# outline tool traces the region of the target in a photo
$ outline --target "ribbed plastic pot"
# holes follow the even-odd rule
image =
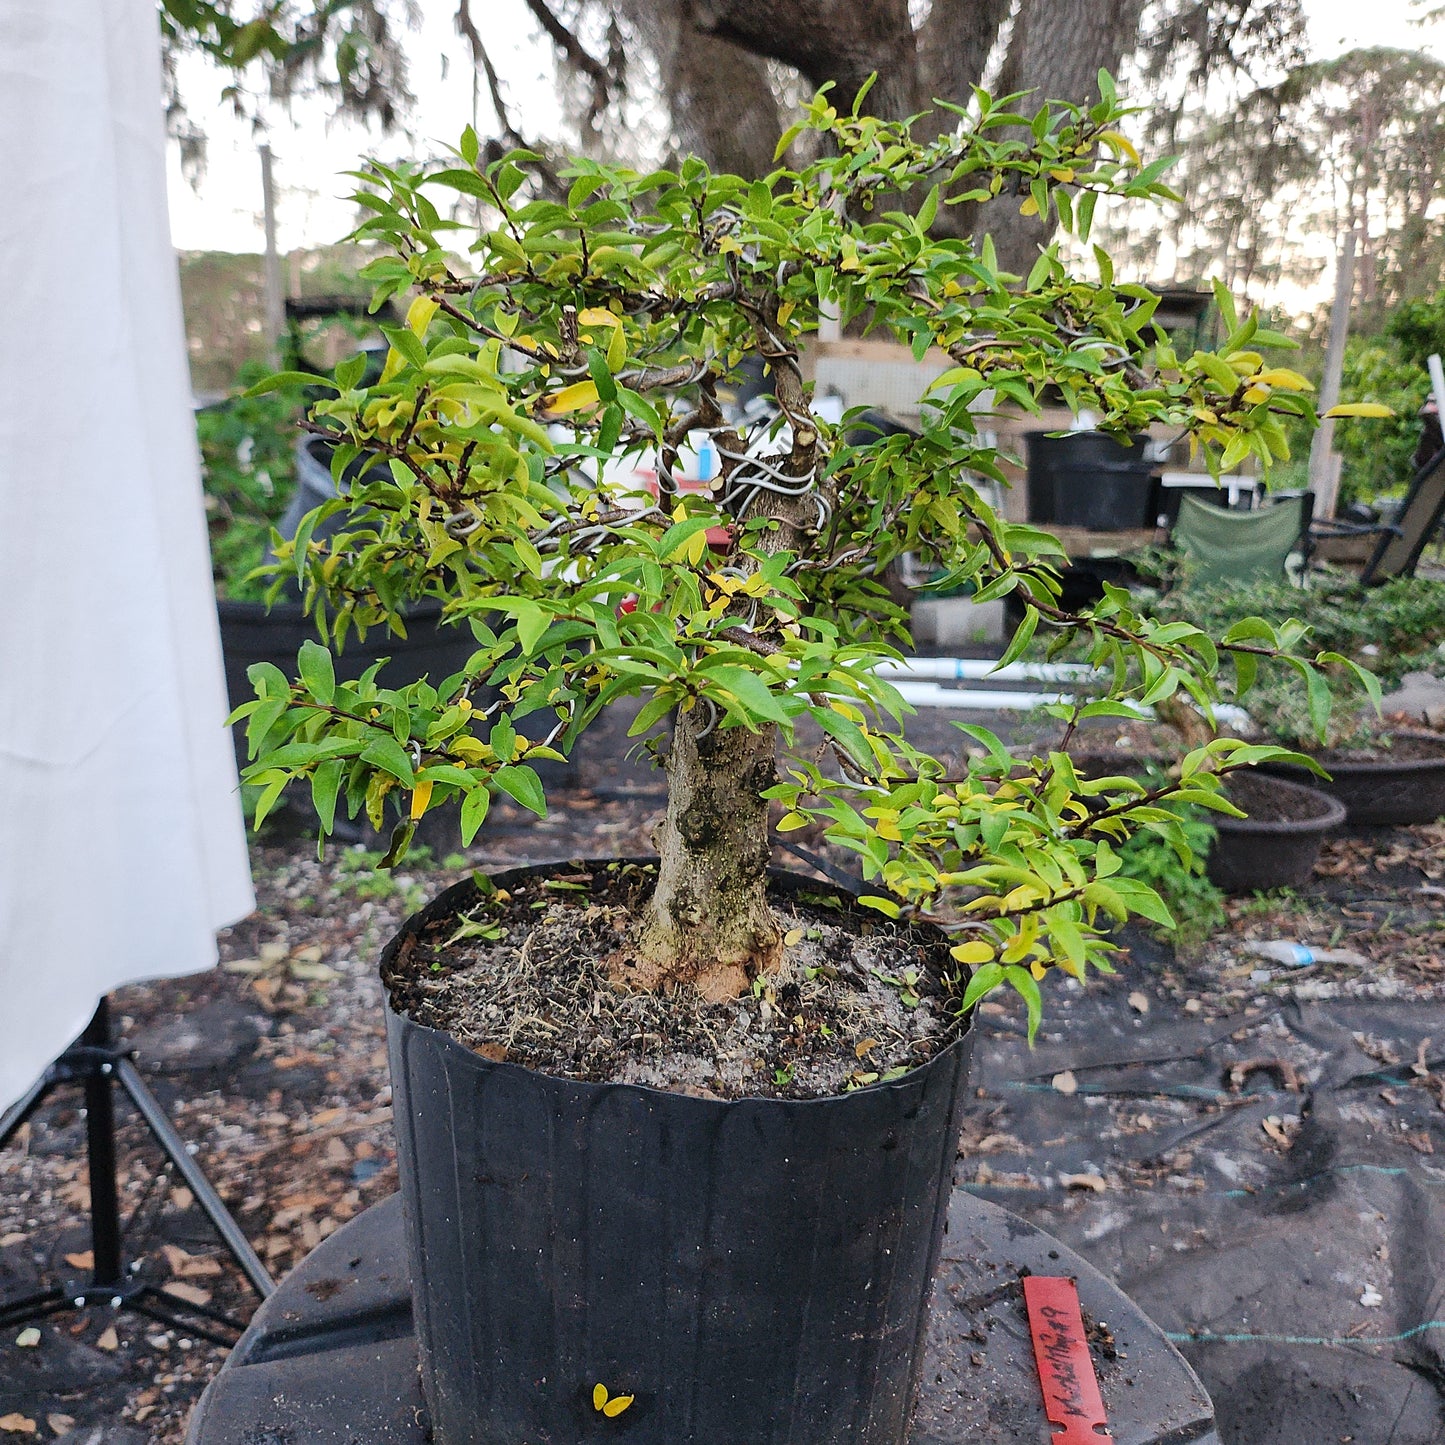
[[[1344,805],[1351,825],[1407,825],[1433,822],[1445,814],[1445,738],[1433,733],[1404,729],[1395,731],[1394,737],[1422,739],[1435,748],[1434,757],[1327,762],[1331,778],[1323,780],[1300,766],[1278,762],[1260,764],[1260,769],[1325,792]]]
[[[1147,436],[1136,436],[1128,447],[1111,435],[1093,431],[1054,435],[1040,431],[1027,433],[1029,519],[1101,531],[1136,529],[1148,525],[1154,463],[1148,459]]]
[[[1213,812],[1208,816],[1217,833],[1207,860],[1207,876],[1226,893],[1244,893],[1275,888],[1300,886],[1310,881],[1325,835],[1346,821],[1345,807],[1327,794],[1277,777],[1255,777],[1255,786],[1265,785],[1311,807],[1312,816],[1280,821],[1240,819]]]
[[[640,1445],[904,1445],[960,1126],[971,1040],[966,1034],[901,1080],[822,1100],[704,1099],[635,1086],[577,1082],[490,1060],[388,1008],[387,1023],[401,1181],[424,1393],[440,1445],[568,1445],[615,1436]],[[475,897],[470,882],[447,891],[407,923],[382,956],[383,978],[416,932]],[[633,1402],[615,1417],[596,1408],[596,1386]],[[777,888],[818,890],[818,882],[779,874]],[[544,868],[496,875],[502,884]]]

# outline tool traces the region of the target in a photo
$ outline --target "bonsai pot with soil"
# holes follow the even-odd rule
[[[1301,764],[1278,760],[1263,765],[1270,771],[1295,782],[1311,779],[1311,785],[1329,794],[1343,806],[1351,825],[1406,825],[1432,822],[1445,814],[1445,735],[1421,730],[1397,729],[1362,746],[1343,746],[1311,753],[1329,777],[1315,779]]]
[[[312,414],[349,458],[382,458],[324,511],[345,525],[279,552],[332,622],[377,626],[428,599],[472,633],[472,655],[456,675],[399,685],[339,675],[326,647],[302,644],[294,678],[268,662],[250,669],[256,699],[244,705],[259,819],[296,783],[308,789],[323,828],[403,802],[390,858],[434,807],[456,803],[468,845],[498,792],[545,812],[537,762],[558,759],[614,698],[643,699],[632,733],[665,754],[668,795],[652,861],[566,862],[460,885],[410,921],[384,957],[407,1235],[428,1412],[441,1445],[538,1445],[622,1433],[641,1445],[903,1445],[963,1095],[969,1008],[998,987],[1023,1000],[1032,1037],[1049,973],[1109,970],[1116,923],[1169,916],[1150,886],[1121,874],[1117,846],[1139,827],[1178,831],[1160,796],[1218,803],[1228,774],[1284,750],[1212,739],[1157,793],[1124,779],[1080,780],[1063,747],[1081,721],[1176,692],[1218,698],[1218,654],[1311,665],[1264,623],[1236,644],[1140,616],[1117,589],[1083,616],[1060,607],[1053,538],[998,517],[966,478],[998,471],[969,409],[986,390],[1031,404],[1047,384],[1125,435],[1165,420],[1196,429],[1205,448],[1269,458],[1282,440],[1275,412],[1312,416],[1289,371],[1261,371],[1246,322],[1216,357],[1155,356],[1144,296],[1071,278],[1051,251],[1020,291],[972,241],[931,236],[943,177],[1016,191],[1072,229],[1071,189],[1146,197],[1162,191],[1111,139],[1123,113],[1109,88],[1096,106],[1047,108],[1022,147],[985,97],[978,123],[922,141],[906,127],[812,103],[802,121],[821,160],[756,181],[712,174],[697,160],[648,176],[582,159],[554,178],[523,153],[482,165],[473,133],[445,165],[371,168],[361,188],[377,298],[412,297],[376,384],[342,377]],[[901,697],[879,675],[907,621],[880,580],[904,552],[985,600],[1015,592],[1027,601],[1010,660],[1042,626],[1113,666],[1111,695],[1060,708],[1060,749],[1020,762],[983,728],[957,776],[906,741]],[[831,425],[813,411],[799,351],[826,311],[950,353],[916,436]],[[858,859],[860,894],[770,873],[773,834],[811,826]],[[730,424],[718,392],[759,360],[769,368],[774,414]],[[708,441],[720,464],[706,491],[677,492],[678,449]],[[448,216],[459,196],[485,220],[458,243]],[[641,457],[656,463],[657,493],[631,484]],[[874,211],[904,193],[916,212]]]
[[[1260,772],[1232,775],[1225,792],[1230,802],[1247,815],[1242,819],[1219,813],[1210,818],[1217,834],[1207,858],[1207,876],[1226,893],[1243,893],[1276,888],[1301,886],[1310,880],[1325,836],[1347,820],[1344,805],[1321,790]],[[1315,776],[1301,767],[1300,774],[1311,779]]]

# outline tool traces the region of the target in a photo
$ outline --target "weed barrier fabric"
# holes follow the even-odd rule
[[[1013,1011],[986,1011],[976,1032],[975,1093],[960,1175],[972,1192],[1019,1212],[1085,1256],[1128,1293],[1180,1347],[1213,1396],[1224,1445],[1416,1445],[1445,1440],[1445,1024],[1439,1007],[1410,998],[1310,998],[1323,990],[1304,982],[1288,996],[1261,994],[1232,1015],[1191,1014],[1165,989],[1149,987],[1170,969],[1157,947],[1135,938],[1134,962],[1088,991],[1056,988],[1037,1047],[1029,1052]],[[1183,990],[1208,1001],[1207,978],[1195,975]]]

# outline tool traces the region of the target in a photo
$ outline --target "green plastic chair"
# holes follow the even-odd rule
[[[1194,561],[1191,578],[1206,583],[1249,582],[1259,580],[1285,580],[1288,575],[1286,565],[1290,553],[1307,548],[1311,496],[1307,493],[1284,498],[1253,512],[1232,512],[1188,494],[1181,496],[1179,515],[1171,536],[1176,548]]]

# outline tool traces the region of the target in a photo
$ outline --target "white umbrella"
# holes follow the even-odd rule
[[[19,1096],[84,1026],[102,994],[125,982],[204,970],[216,962],[214,930],[249,913],[254,903],[226,714],[175,259],[168,233],[158,19],[155,0],[0,0],[0,625],[0,1109]]]

